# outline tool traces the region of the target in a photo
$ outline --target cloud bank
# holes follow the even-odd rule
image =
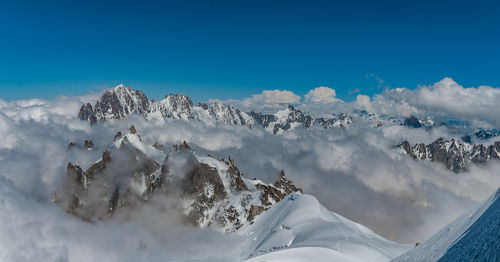
[[[500,164],[493,162],[486,167],[473,167],[466,173],[454,175],[438,163],[419,162],[401,154],[394,145],[404,140],[427,143],[437,138],[455,136],[445,127],[437,127],[430,130],[405,128],[397,124],[372,128],[362,124],[358,118],[356,129],[348,132],[337,129],[319,129],[305,130],[297,128],[282,135],[273,135],[261,129],[233,126],[219,126],[209,127],[197,121],[167,121],[160,119],[148,121],[136,115],[92,127],[76,118],[80,103],[93,100],[96,96],[80,97],[65,96],[50,100],[37,99],[8,102],[0,101],[0,193],[2,197],[0,216],[0,257],[11,260],[12,250],[23,250],[23,243],[35,244],[32,253],[19,251],[20,259],[28,259],[37,256],[48,260],[79,261],[94,254],[109,261],[128,261],[139,257],[154,260],[159,257],[200,259],[204,255],[211,255],[214,261],[232,260],[240,254],[235,245],[239,240],[207,230],[194,230],[162,222],[161,216],[154,215],[128,223],[88,224],[72,218],[49,201],[64,179],[67,162],[78,163],[85,169],[98,159],[119,130],[125,131],[134,123],[144,142],[164,144],[166,148],[185,140],[201,155],[208,154],[218,157],[231,156],[246,177],[263,179],[266,183],[275,181],[281,169],[306,193],[316,196],[326,207],[350,219],[365,225],[387,238],[407,243],[421,241],[486,197],[500,185],[500,177],[496,174]],[[430,86],[422,86],[414,90],[404,89],[390,89],[372,97],[360,95],[354,103],[338,102],[333,89],[317,88],[311,91],[302,104],[324,104],[323,109],[333,105],[344,110],[366,110],[370,112],[401,114],[434,112],[470,120],[479,117],[494,126],[499,112],[493,105],[499,90],[491,87],[463,88],[448,78]],[[271,107],[281,103],[300,102],[300,97],[288,91],[278,91],[251,97],[258,107],[264,105]],[[88,139],[94,140],[95,150],[68,149],[68,142],[82,142]],[[456,101],[462,103],[467,110],[453,106]],[[435,100],[434,96],[444,96],[442,104]],[[228,247],[234,247],[235,253],[226,254]],[[473,101],[480,103],[475,110]]]

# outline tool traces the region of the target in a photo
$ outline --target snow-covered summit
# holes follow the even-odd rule
[[[244,225],[252,222],[254,218],[291,193],[301,191],[285,175],[283,170],[279,180],[270,185],[258,180],[252,180],[245,178],[235,165],[233,159],[218,159],[208,156],[197,156],[186,142],[175,146],[169,151],[162,150],[163,146],[144,143],[133,125],[129,132],[123,135],[120,131],[116,134],[114,141],[97,161],[88,169],[84,171],[76,164],[68,163],[68,181],[61,190],[58,201],[65,210],[85,220],[99,220],[111,218],[116,213],[129,212],[138,206],[147,205],[148,199],[160,195],[177,201],[178,211],[183,214],[187,223],[201,227],[208,227],[227,233],[234,232]]]
[[[251,257],[247,262],[268,261],[389,261],[407,250],[410,246],[400,244],[384,239],[367,228],[330,211],[320,204],[316,198],[310,195],[293,194],[276,204],[256,219],[254,224],[244,227],[236,233],[251,236],[253,240],[249,252]]]
[[[209,125],[233,125],[253,127],[260,126],[274,134],[293,129],[300,126],[307,129],[315,125],[327,128],[335,127],[344,129],[349,127],[352,123],[352,118],[345,114],[341,114],[336,117],[326,119],[324,118],[316,118],[291,105],[271,115],[252,112],[246,113],[233,106],[217,101],[210,105],[204,104],[194,105],[190,97],[180,94],[170,94],[160,101],[148,100],[145,94],[138,90],[134,90],[131,88],[120,85],[105,92],[99,101],[93,105],[89,103],[82,105],[79,112],[79,119],[88,121],[93,125],[99,122],[104,122],[110,119],[121,119],[133,113],[140,115],[147,119],[159,119],[173,120],[178,119],[187,120],[192,119],[197,120]]]

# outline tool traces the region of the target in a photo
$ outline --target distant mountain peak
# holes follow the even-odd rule
[[[267,184],[259,180],[246,179],[236,166],[233,159],[220,159],[197,156],[186,142],[174,146],[170,152],[166,153],[153,146],[140,141],[136,128],[132,125],[128,134],[117,138],[103,154],[102,158],[85,171],[78,164],[67,163],[67,181],[58,201],[69,213],[88,221],[106,219],[123,210],[131,211],[135,206],[146,205],[149,198],[158,194],[175,199],[179,197],[179,208],[188,223],[201,227],[210,227],[226,233],[231,233],[251,222],[261,213],[290,194],[303,191],[294,185],[282,170],[279,180],[272,184]],[[179,195],[173,195],[169,192],[179,192]]]
[[[352,123],[352,118],[345,114],[340,114],[339,116],[328,119],[320,118],[315,118],[305,113],[295,106],[290,104],[284,109],[272,115],[253,112],[246,113],[233,106],[217,101],[211,105],[203,104],[194,105],[190,97],[182,94],[170,94],[160,101],[149,100],[143,92],[123,85],[119,85],[116,87],[106,91],[94,105],[88,103],[81,106],[78,116],[81,120],[89,121],[91,125],[111,119],[122,119],[133,113],[143,116],[146,119],[159,117],[165,119],[169,119],[197,120],[210,125],[224,124],[225,125],[238,125],[252,127],[257,125],[261,126],[274,134],[277,134],[301,126],[307,129],[315,125],[321,126],[325,128],[338,127],[344,129],[349,127]]]
[[[473,144],[454,139],[446,140],[442,137],[427,145],[422,143],[412,146],[408,141],[404,141],[397,146],[402,149],[404,153],[412,157],[417,160],[424,160],[443,163],[446,167],[448,169],[456,173],[466,171],[470,164],[482,165],[486,164],[489,160],[494,159],[500,160],[500,141],[495,142],[493,145],[486,146],[482,144]]]

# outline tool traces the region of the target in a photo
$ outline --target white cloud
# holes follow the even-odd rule
[[[361,110],[371,111],[371,106],[370,97],[366,95],[357,95],[355,103],[355,107]]]
[[[324,86],[321,86],[316,88],[309,91],[305,96],[305,101],[307,102],[322,103],[331,103],[335,102],[340,101],[340,100],[336,98],[336,94],[335,90]]]
[[[250,97],[246,98],[242,100],[231,99],[221,102],[237,106],[245,110],[258,110],[267,111],[271,110],[274,111],[287,105],[291,104],[295,105],[300,103],[301,97],[295,94],[291,91],[285,90],[279,90],[265,90],[259,94],[255,94]],[[221,100],[215,99],[209,99],[208,102],[212,103]]]
[[[265,90],[260,94],[252,95],[252,97],[244,99],[242,102],[243,105],[248,106],[256,104],[259,104],[273,107],[274,105],[285,104],[297,104],[301,100],[300,96],[296,95],[292,92],[287,90]]]
[[[424,115],[430,115],[451,118],[456,118],[482,124],[480,126],[489,126],[500,127],[500,108],[498,104],[500,100],[500,89],[488,86],[470,87],[466,88],[460,85],[450,78],[447,77],[434,84],[429,86],[420,86],[413,90],[406,88],[400,88],[386,89],[380,94],[375,94],[370,102],[365,96],[359,96],[353,106],[359,109],[363,109],[382,114],[395,114],[406,116],[411,114]]]
[[[429,108],[429,110],[437,111],[443,114],[451,115],[467,119],[486,119],[500,125],[500,107],[498,106],[500,101],[500,89],[487,86],[472,87],[466,88],[458,84],[452,78],[445,78],[431,86],[422,86],[413,91],[414,97],[409,99],[413,105],[423,108]]]
[[[200,155],[209,153],[219,157],[231,156],[245,176],[272,182],[283,167],[288,176],[307,193],[315,196],[330,209],[367,226],[387,237],[408,242],[421,240],[493,191],[500,182],[496,173],[499,165],[493,165],[489,168],[472,168],[470,172],[458,176],[452,175],[438,164],[418,162],[398,154],[393,146],[410,136],[422,142],[421,138],[447,137],[446,130],[436,129],[433,134],[423,130],[414,130],[410,133],[398,125],[371,129],[361,129],[359,133],[349,134],[336,130],[293,130],[290,136],[298,139],[271,135],[257,128],[251,129],[240,127],[208,127],[196,121],[145,121],[140,117],[135,116],[90,128],[88,123],[76,119],[81,97],[61,97],[54,100],[39,100],[4,102],[0,105],[0,134],[5,144],[0,145],[0,175],[12,180],[18,189],[46,205],[51,193],[65,175],[65,167],[68,161],[79,163],[83,166],[89,165],[100,157],[118,130],[125,131],[133,122],[144,141],[151,144],[157,141],[164,144],[166,148],[185,139]],[[353,106],[371,111],[404,114],[426,110],[449,112],[464,116],[464,112],[454,107],[439,105],[425,92],[442,92],[456,96],[459,101],[471,107],[462,97],[480,97],[492,92],[492,98],[483,99],[489,106],[495,99],[496,89],[478,87],[476,92],[448,83],[444,83],[412,90],[403,88],[390,89],[372,98],[359,94]],[[54,208],[48,211],[56,213],[56,218],[46,215],[48,221],[54,221],[78,232],[92,231],[86,249],[98,255],[100,240],[93,246],[91,240],[100,236],[97,232],[101,225],[81,224]],[[275,106],[280,104],[299,103],[300,97],[289,91],[273,90],[244,99],[250,105]],[[77,246],[78,240],[57,229],[41,227],[57,252],[62,251],[61,256],[71,256],[78,252]],[[73,141],[81,141],[92,138],[98,150],[81,152],[69,152],[66,145]],[[127,229],[120,226],[105,233],[118,234],[104,239],[110,242],[123,237],[118,231]],[[106,249],[106,257],[116,255],[118,260],[127,256],[119,251]],[[191,238],[183,239],[184,243],[196,243],[197,233],[192,233]],[[145,251],[149,256],[153,252],[164,255],[162,251],[149,249]],[[175,239],[168,239],[170,245],[181,246]],[[140,231],[147,238],[153,233]],[[69,239],[70,243],[65,247],[62,243]],[[423,206],[419,203],[431,203],[431,206]],[[40,232],[22,231],[31,234]],[[478,116],[477,110],[471,115]],[[206,244],[204,251],[211,246]],[[25,224],[33,223],[29,219]]]

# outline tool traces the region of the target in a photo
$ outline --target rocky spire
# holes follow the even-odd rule
[[[130,133],[132,134],[136,134],[136,132],[137,132],[135,127],[133,124],[130,128]]]

